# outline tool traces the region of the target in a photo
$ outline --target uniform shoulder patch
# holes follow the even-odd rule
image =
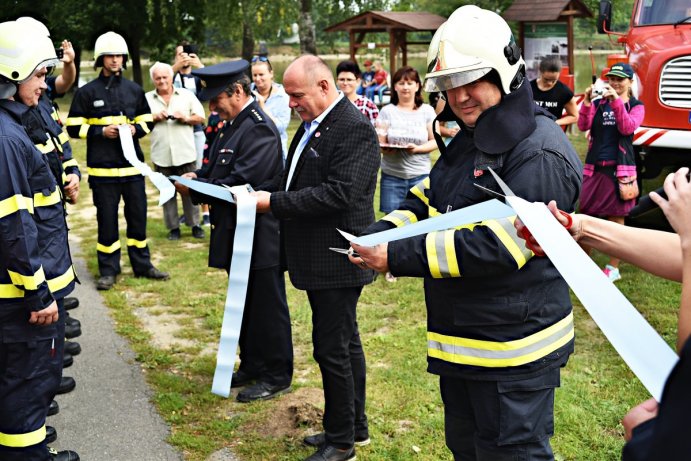
[[[255,122],[256,123],[260,123],[265,122],[265,119],[263,115],[259,113],[256,109],[251,109],[250,112],[250,118],[252,118]]]

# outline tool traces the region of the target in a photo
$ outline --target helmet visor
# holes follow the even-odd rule
[[[457,72],[449,74],[435,76],[428,74],[425,79],[424,88],[425,92],[444,91],[471,83],[481,78],[490,72],[493,68],[482,68],[466,71]]]
[[[47,76],[51,74],[55,68],[60,62],[57,58],[48,58],[38,63],[31,73],[23,80],[17,82],[18,84],[22,84],[31,78],[41,69],[46,68]]]

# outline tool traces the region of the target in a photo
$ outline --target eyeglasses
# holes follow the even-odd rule
[[[269,62],[269,59],[267,58],[269,57],[256,55],[252,57],[251,62],[254,63],[258,61],[261,62]]]

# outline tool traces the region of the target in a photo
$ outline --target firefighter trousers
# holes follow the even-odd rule
[[[28,323],[28,313],[21,309],[9,318],[3,318],[0,322],[0,458],[4,461],[48,461],[50,457],[45,444],[45,422],[49,405],[55,394],[60,382],[62,367],[62,342],[59,337],[58,325],[36,326]]]
[[[518,460],[535,461],[553,461],[554,457],[549,441],[554,431],[553,409],[555,388],[560,384],[560,368],[554,368],[534,377],[509,381],[483,381],[444,376],[440,376],[440,388],[445,411],[445,429],[446,443],[456,461],[514,461]]]
[[[153,267],[150,258],[150,254],[146,239],[147,206],[144,179],[134,181],[109,183],[91,182],[93,202],[97,209],[98,237],[97,251],[100,276],[115,276],[121,272],[120,263],[121,248],[118,224],[118,216],[120,197],[124,202],[124,214],[127,225],[127,249],[131,265],[135,275],[143,275]]]

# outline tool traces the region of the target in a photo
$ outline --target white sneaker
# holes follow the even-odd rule
[[[621,279],[622,278],[620,274],[619,269],[607,264],[603,270],[604,273],[608,278],[611,282],[615,282]]]

